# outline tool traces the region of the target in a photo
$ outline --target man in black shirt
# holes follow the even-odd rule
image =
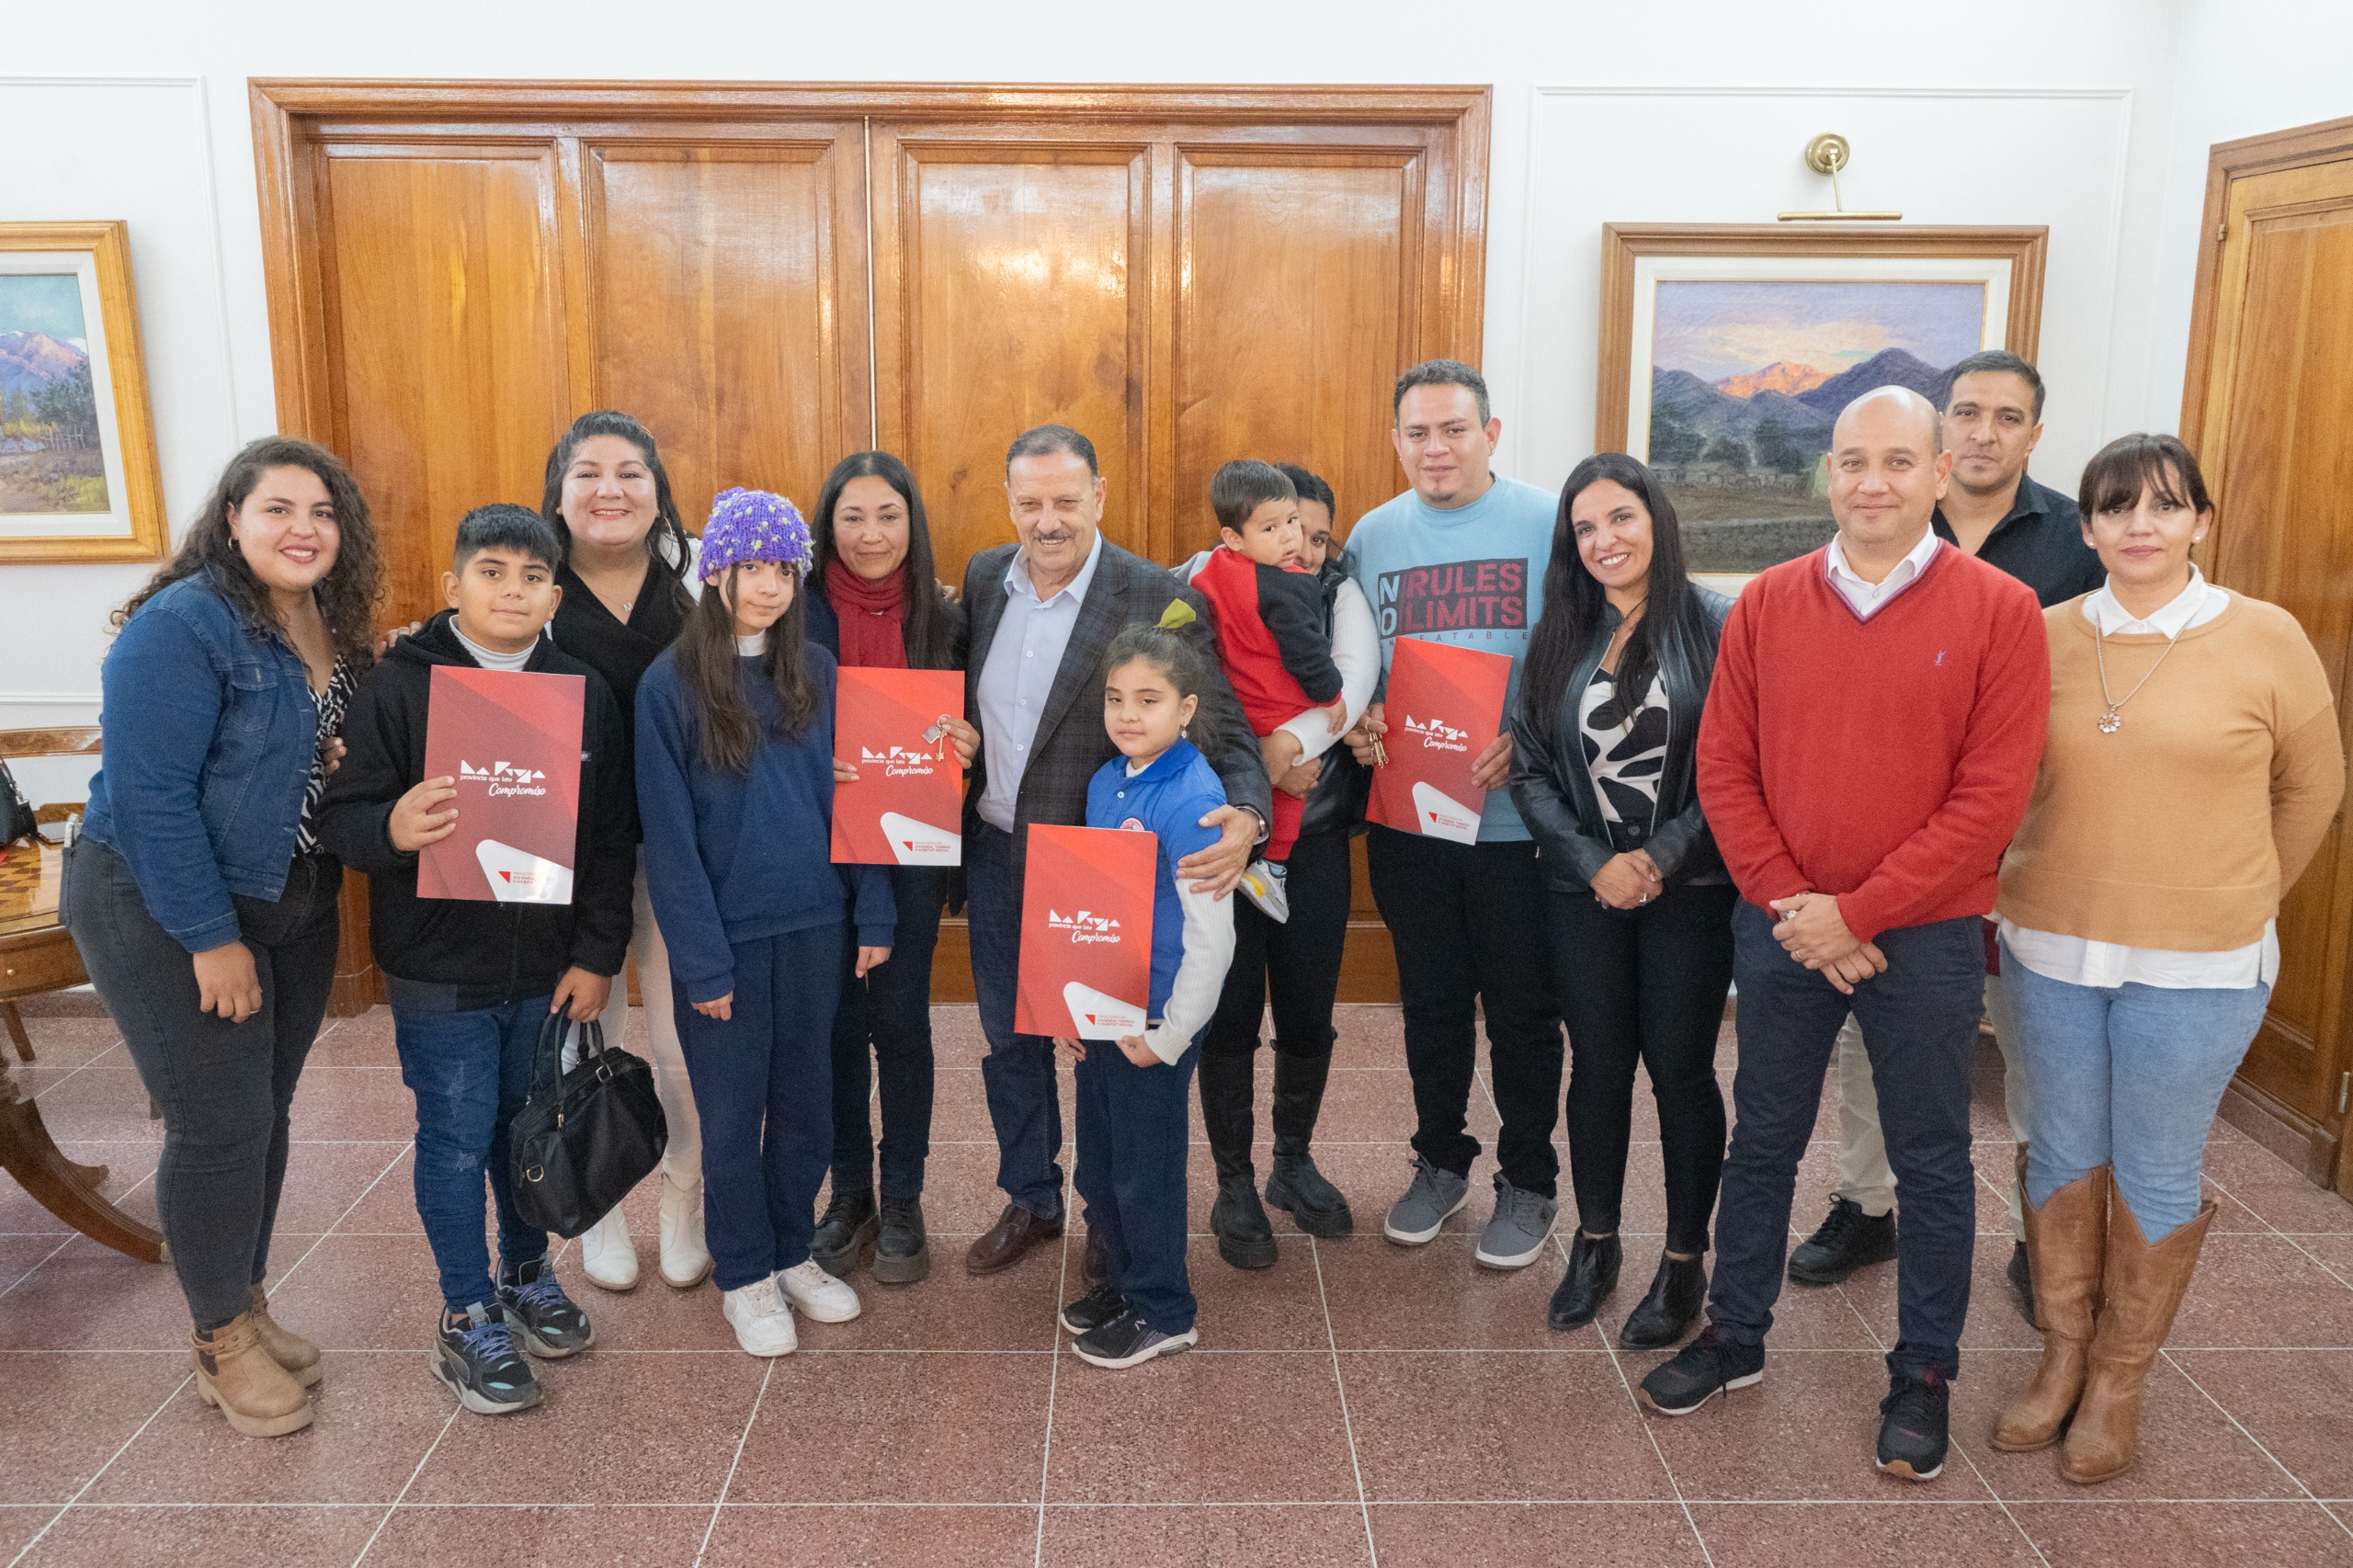
[[[1963,358],[1948,372],[1941,407],[1941,438],[1954,460],[1948,490],[1931,522],[1938,537],[2027,583],[2046,608],[2098,589],[2106,579],[2098,558],[2083,538],[2076,502],[2029,477],[2026,463],[2040,437],[2044,386],[2035,367],[2015,355],[1990,349]],[[1868,1054],[1851,1016],[1839,1037],[1837,1057],[1842,1101],[1839,1176],[1829,1215],[1816,1233],[1790,1255],[1789,1277],[1808,1283],[1836,1283],[1863,1266],[1895,1256],[1895,1182],[1885,1155]],[[1984,995],[2006,1066],[2005,1106],[2015,1137],[2023,1144],[2028,1108],[2027,1085],[1999,976],[1988,973]],[[2007,1275],[2028,1320],[2033,1322],[2032,1289],[2020,1196],[2014,1182],[2007,1184],[2015,1237]]]

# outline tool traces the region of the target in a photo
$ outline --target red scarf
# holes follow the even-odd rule
[[[847,666],[908,668],[904,646],[904,571],[894,571],[877,582],[862,578],[836,556],[826,563],[824,588],[839,623],[840,664]]]

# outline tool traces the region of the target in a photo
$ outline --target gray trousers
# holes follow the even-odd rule
[[[1887,1213],[1894,1207],[1896,1181],[1888,1161],[1870,1061],[1858,1023],[1850,1014],[1839,1033],[1836,1056],[1841,1093],[1839,1179],[1836,1193],[1874,1216]],[[2005,1109],[2015,1138],[2024,1142],[2029,1120],[2029,1087],[2015,1022],[2000,976],[1987,975],[1984,989],[1984,1006],[2005,1063]],[[2023,1238],[2022,1201],[2014,1178],[2006,1171],[2000,1181],[2006,1194],[2014,1233]]]

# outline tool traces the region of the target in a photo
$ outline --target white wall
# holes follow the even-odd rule
[[[2042,341],[2054,391],[2043,473],[2059,483],[2102,437],[2174,415],[2198,218],[2175,210],[2202,174],[2206,140],[2343,114],[2344,6],[2191,0],[1985,0],[1971,8],[1697,0],[1643,6],[1581,0],[1495,0],[1449,8],[1414,0],[1199,0],[1181,6],[1100,6],[1052,19],[1015,0],[879,0],[856,6],[757,0],[575,0],[561,8],[490,0],[410,0],[392,12],[296,0],[82,0],[78,5],[16,7],[0,78],[0,219],[118,216],[130,219],[168,505],[183,519],[230,449],[275,425],[245,81],[248,76],[534,77],[666,79],[1486,83],[1495,85],[1485,359],[1506,424],[1504,467],[1553,483],[1591,442],[1598,228],[1606,221],[1758,222],[1822,196],[1798,154],[1814,131],[1840,130],[1856,142],[1848,203],[1897,207],[1918,221],[2048,223],[2054,233]],[[0,724],[80,720],[93,710],[103,616],[140,575],[118,567],[0,568]],[[2289,28],[2329,26],[2335,49],[2300,44]],[[2277,91],[2284,61],[2300,85]]]

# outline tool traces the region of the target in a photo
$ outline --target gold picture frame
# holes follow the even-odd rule
[[[168,548],[169,530],[160,479],[125,222],[0,222],[0,563],[143,562],[161,560]]]

